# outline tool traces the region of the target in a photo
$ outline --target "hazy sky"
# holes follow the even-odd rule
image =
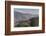
[[[19,8],[14,8],[14,11],[17,11],[23,14],[39,14],[39,9],[31,9]]]

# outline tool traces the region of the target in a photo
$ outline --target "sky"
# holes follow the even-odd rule
[[[39,9],[31,9],[19,8],[14,8],[14,11],[18,11],[19,13],[26,14],[39,14]]]

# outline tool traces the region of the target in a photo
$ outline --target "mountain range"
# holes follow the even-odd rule
[[[39,11],[38,9],[27,9],[29,10],[23,9],[14,9],[14,21],[17,21],[26,20],[30,19],[34,17],[38,17]]]

